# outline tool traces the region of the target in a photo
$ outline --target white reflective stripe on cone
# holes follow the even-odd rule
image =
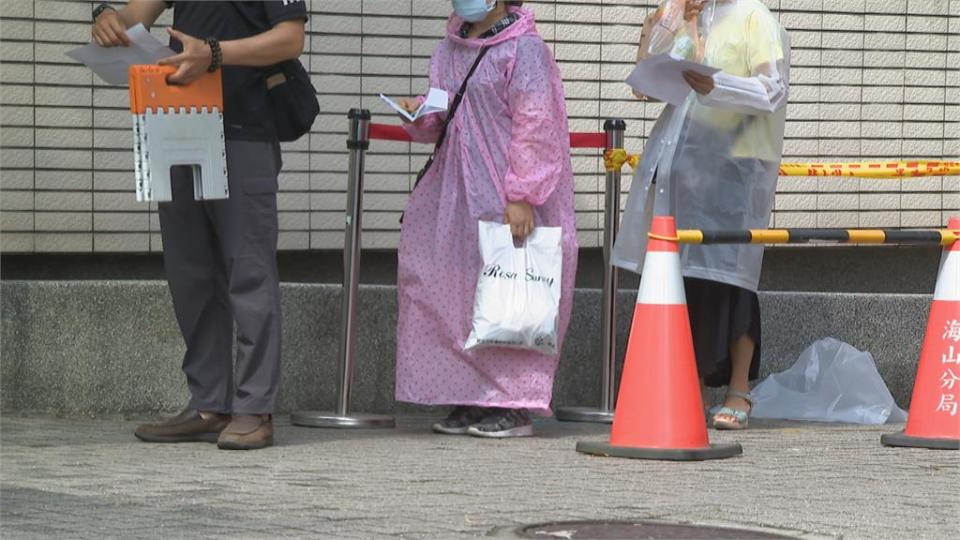
[[[934,300],[955,301],[960,301],[960,251],[956,250],[949,250],[944,252],[941,262],[934,296]]]
[[[675,252],[668,252],[648,251],[645,257],[642,275],[638,294],[637,303],[661,305],[686,305],[681,271],[679,254]]]

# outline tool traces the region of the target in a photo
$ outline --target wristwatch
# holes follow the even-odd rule
[[[104,11],[109,10],[116,11],[114,7],[106,3],[102,3],[93,10],[92,15],[92,19],[95,23],[97,19]]]

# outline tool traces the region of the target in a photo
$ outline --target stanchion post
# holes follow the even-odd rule
[[[604,229],[604,260],[605,270],[603,288],[603,318],[602,322],[604,363],[602,374],[602,395],[601,406],[604,411],[609,413],[611,422],[616,400],[615,390],[616,386],[615,376],[616,356],[616,298],[618,287],[618,270],[612,263],[612,250],[619,230],[622,169],[606,172],[605,224]],[[607,148],[624,148],[626,124],[622,119],[606,120],[604,127],[607,134]]]
[[[342,334],[341,338],[337,410],[331,413],[310,411],[293,413],[290,421],[296,425],[310,427],[347,428],[392,428],[396,424],[392,416],[364,414],[350,414],[350,408],[353,379],[353,371],[356,349],[356,321],[358,298],[361,248],[363,183],[366,151],[369,147],[369,127],[371,116],[367,109],[351,109],[348,114],[349,121],[349,134],[347,142],[349,153],[347,207],[345,218],[344,266],[342,297]]]
[[[579,407],[566,407],[557,409],[556,415],[559,420],[604,423],[612,423],[616,397],[615,391],[616,387],[615,369],[616,365],[616,296],[618,287],[617,270],[611,263],[612,249],[617,236],[620,218],[620,199],[622,170],[606,171],[604,235],[603,248],[604,278],[602,296],[602,315],[601,322],[602,344],[601,402],[599,408]],[[623,148],[626,123],[620,119],[608,119],[604,124],[607,150]]]

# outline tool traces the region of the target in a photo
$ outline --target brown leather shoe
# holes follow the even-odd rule
[[[190,442],[217,442],[219,435],[230,422],[230,416],[212,413],[211,417],[207,419],[203,418],[197,409],[188,409],[174,417],[156,424],[145,424],[137,427],[134,434],[139,439],[146,442],[167,443]]]
[[[231,450],[250,450],[264,448],[273,445],[273,430],[272,415],[235,415],[230,423],[221,433],[217,442],[220,449]]]

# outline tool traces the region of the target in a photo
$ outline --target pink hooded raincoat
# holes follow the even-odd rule
[[[563,227],[563,257],[560,326],[561,343],[570,319],[577,257],[574,211],[574,190],[564,93],[560,73],[550,50],[536,31],[533,13],[519,7],[520,20],[489,39],[464,39],[457,34],[464,21],[453,14],[448,22],[447,37],[436,47],[430,63],[430,86],[446,90],[452,100],[483,44],[490,48],[471,79],[461,105],[449,127],[446,140],[433,165],[408,200],[399,247],[399,310],[396,391],[397,400],[430,405],[469,405],[527,409],[548,415],[558,357],[498,347],[464,353],[463,345],[470,332],[476,287],[482,263],[478,246],[478,220],[502,222],[506,201],[526,201],[535,207],[535,226]],[[429,115],[405,127],[417,142],[435,143],[443,122],[442,114]]]

